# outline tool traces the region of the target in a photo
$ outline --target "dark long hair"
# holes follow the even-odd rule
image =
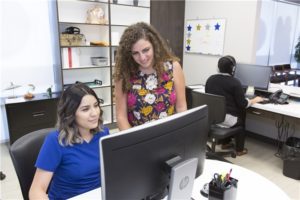
[[[100,107],[100,102],[95,92],[89,87],[82,83],[77,83],[70,86],[63,92],[58,104],[57,121],[57,127],[59,131],[59,143],[66,146],[71,145],[75,143],[80,143],[84,142],[79,132],[78,126],[75,120],[75,114],[81,102],[82,98],[86,95],[91,95],[95,97],[100,109],[99,126],[91,130],[91,133],[95,133],[102,130],[103,122],[102,115],[102,111]]]

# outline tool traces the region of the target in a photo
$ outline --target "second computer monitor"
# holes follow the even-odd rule
[[[270,75],[272,70],[271,66],[267,66],[252,64],[247,64],[237,63],[234,75],[235,78],[239,79],[243,87],[247,88],[248,87],[254,87],[254,89],[264,90],[268,90]]]

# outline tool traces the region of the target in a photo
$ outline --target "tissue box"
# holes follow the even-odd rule
[[[91,61],[93,65],[98,66],[107,66],[108,64],[108,59],[105,57],[91,57]]]

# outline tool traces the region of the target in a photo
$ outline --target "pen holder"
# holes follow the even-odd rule
[[[238,180],[233,178],[229,178],[230,181],[228,182],[223,185],[219,185],[214,182],[214,180],[212,180],[209,184],[209,192],[208,199],[211,200],[234,200],[236,199],[237,185]]]

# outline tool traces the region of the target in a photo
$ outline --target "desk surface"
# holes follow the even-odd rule
[[[205,164],[203,174],[196,179],[194,183],[194,187],[192,197],[197,200],[208,200],[199,193],[205,183],[208,183],[212,178],[215,172],[219,173],[228,172],[231,168],[232,170],[231,176],[239,180],[238,183],[237,200],[241,199],[246,200],[261,199],[284,200],[290,199],[285,192],[280,189],[277,185],[260,175],[254,172],[242,167],[232,164],[224,162],[213,160],[205,160]],[[101,188],[96,189],[74,197],[70,200],[80,200],[101,199]]]
[[[256,103],[258,104],[253,104],[251,107],[271,112],[281,114],[287,116],[298,118],[300,118],[300,88],[298,87],[289,86],[276,84],[270,84],[269,87],[268,91],[270,92],[274,92],[280,89],[282,89],[284,94],[285,93],[292,97],[294,97],[289,99],[289,104],[282,104],[284,105],[276,104],[262,104]]]
[[[257,109],[258,109],[267,111],[280,114],[287,116],[298,118],[300,118],[300,99],[299,101],[289,100],[289,104],[282,104],[284,105],[276,104],[261,104],[257,103],[250,106]]]
[[[270,83],[269,85],[268,92],[274,92],[280,89],[282,89],[284,93],[285,93],[293,97],[300,98],[300,87],[298,87],[283,85]],[[199,92],[205,92],[205,86],[200,84],[196,85],[191,85],[187,86],[187,88],[192,89]]]
[[[297,98],[289,99],[289,104],[282,104],[284,105],[276,104],[260,104],[258,103],[251,105],[251,107],[267,111],[284,115],[297,118],[300,118],[300,92],[300,88],[298,87],[285,86],[276,84],[270,84],[269,91],[272,92],[279,90],[277,89],[282,89],[284,93],[285,93]],[[204,86],[199,86],[198,89],[195,85],[193,88],[195,92],[205,92],[204,90]]]

